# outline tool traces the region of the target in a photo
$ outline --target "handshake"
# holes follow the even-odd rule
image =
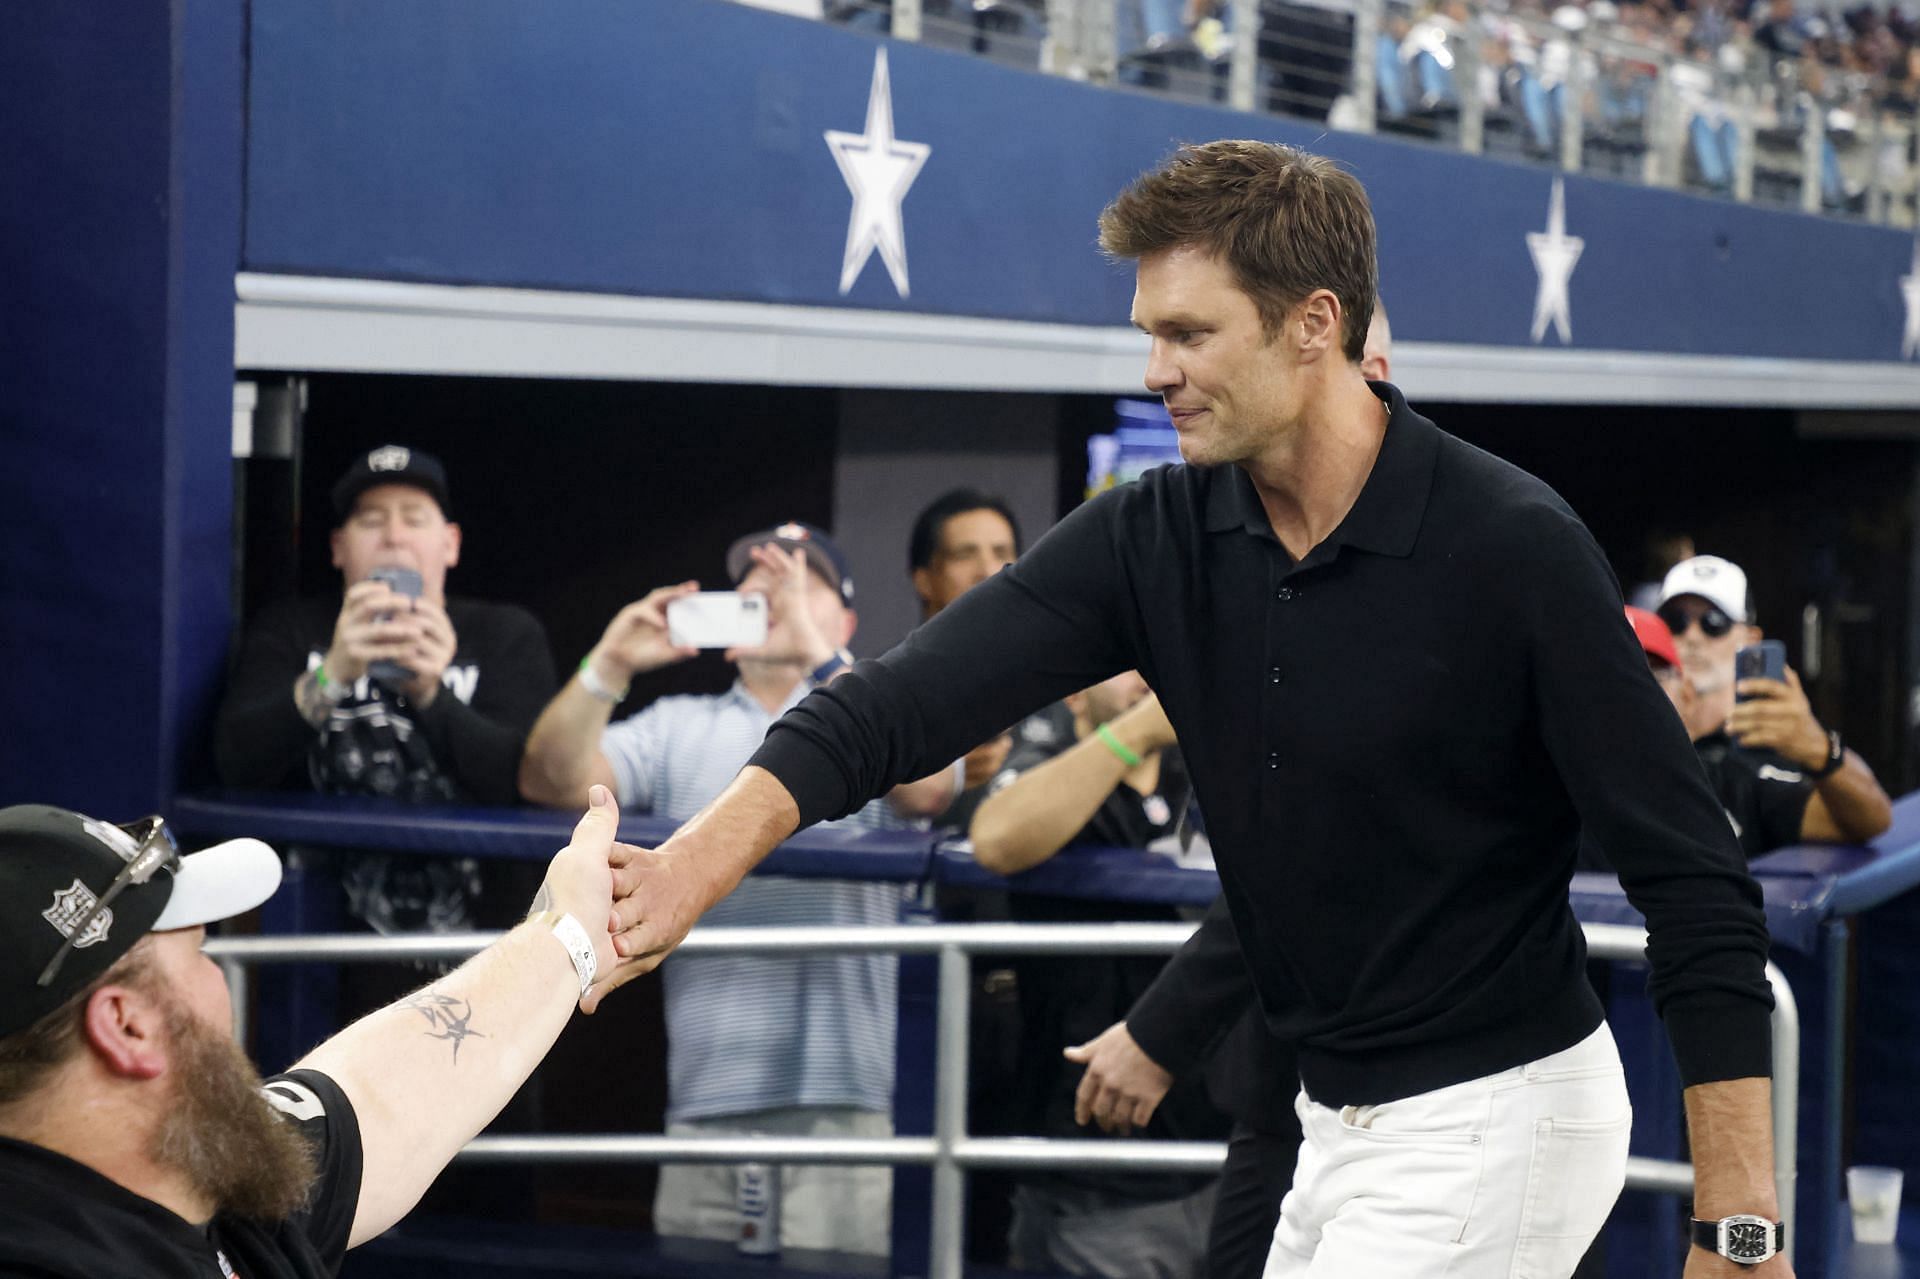
[[[562,921],[569,916],[579,924],[579,934],[560,923],[555,928],[571,952],[582,981],[581,1012],[592,1014],[610,991],[655,968],[684,937],[702,912],[734,885],[689,870],[690,859],[669,849],[680,837],[654,851],[617,841],[619,807],[607,787],[595,784],[589,790],[589,809],[576,826],[571,841],[554,856],[544,880],[529,909],[529,917]]]

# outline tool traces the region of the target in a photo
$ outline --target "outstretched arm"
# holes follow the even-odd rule
[[[296,1065],[328,1075],[346,1093],[359,1119],[365,1169],[349,1247],[376,1237],[407,1213],[457,1152],[497,1114],[550,1049],[580,998],[579,978],[556,924],[537,914],[452,973],[415,994],[367,1016],[321,1045]],[[614,961],[608,929],[617,808],[606,789],[598,788],[569,845],[555,856],[534,908],[574,918],[594,946],[598,971],[606,972]]]

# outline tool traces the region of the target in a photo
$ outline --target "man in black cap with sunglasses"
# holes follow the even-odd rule
[[[121,827],[47,805],[0,809],[0,1275],[307,1279],[336,1273],[344,1251],[381,1233],[407,1213],[454,1154],[496,1114],[547,1052],[595,975],[613,962],[608,930],[617,806],[601,787],[569,843],[554,858],[527,920],[453,973],[342,1031],[283,1074],[263,1080],[232,1037],[231,999],[221,970],[201,952],[207,925],[258,907],[280,884],[280,860],[264,843],[240,838],[182,857],[159,818]]]
[[[1675,565],[1663,582],[1656,612],[1672,633],[1693,698],[1676,702],[1708,775],[1748,858],[1801,842],[1865,842],[1884,832],[1891,823],[1890,802],[1867,763],[1815,718],[1796,672],[1787,667],[1784,680],[1736,678],[1736,653],[1763,638],[1755,620],[1748,579],[1742,568],[1718,556],[1698,555]]]

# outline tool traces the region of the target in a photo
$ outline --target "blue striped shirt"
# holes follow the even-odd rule
[[[889,1113],[894,1081],[898,960],[892,955],[820,955],[793,957],[722,956],[673,958],[662,967],[668,1040],[668,1121],[703,1119],[792,1106],[842,1106]],[[665,697],[604,731],[600,748],[612,767],[620,804],[684,822],[720,794],[756,750],[772,723],[813,688],[804,680],[772,715],[738,682],[723,695]],[[731,926],[801,925],[851,927],[898,924],[906,886],[900,884],[751,876],[703,917],[702,923]],[[911,828],[882,798],[832,826],[875,829]]]

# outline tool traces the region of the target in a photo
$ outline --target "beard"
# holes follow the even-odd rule
[[[264,1100],[259,1073],[234,1041],[200,1022],[185,1005],[169,999],[165,1019],[173,1053],[171,1105],[155,1131],[149,1155],[158,1163],[181,1173],[221,1213],[267,1222],[283,1221],[304,1205],[317,1174],[314,1152],[295,1123]]]

